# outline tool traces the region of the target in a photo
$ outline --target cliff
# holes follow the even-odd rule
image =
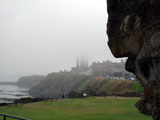
[[[86,80],[87,81],[82,82],[79,86],[77,86],[76,90],[81,92],[83,93],[87,93],[87,95],[96,96],[115,96],[113,95],[118,96],[131,96],[129,97],[141,96],[142,91],[143,93],[143,88],[139,83],[139,82],[127,80],[118,80],[110,79],[110,80],[103,77],[91,77]]]
[[[44,76],[40,75],[35,75],[31,76],[27,76],[21,77],[18,79],[17,85],[20,87],[25,87],[30,88],[40,83],[44,78]]]
[[[51,98],[56,97],[61,97],[63,93],[67,94],[77,87],[78,83],[79,84],[89,78],[87,77],[89,76],[80,75],[76,75],[69,72],[61,72],[59,73],[51,73],[46,76],[45,77],[43,81],[39,84],[30,88],[29,93],[31,96],[36,97],[53,97]]]
[[[62,94],[65,93],[66,95],[70,93],[72,91],[76,91],[76,93],[82,93],[87,93],[87,95],[92,96],[96,95],[101,96],[111,95],[130,96],[135,96],[139,94],[140,93],[142,93],[143,89],[139,84],[138,82],[135,82],[127,80],[109,80],[104,77],[97,77],[91,76],[77,75],[67,72],[65,73],[52,73],[47,75],[41,83],[37,85],[30,88],[29,92],[31,96],[36,97],[51,97],[53,98],[58,97],[62,97]]]
[[[109,39],[108,44],[114,56],[118,58],[123,57],[128,57],[126,65],[126,69],[130,72],[134,73],[144,87],[144,93],[142,99],[138,101],[136,105],[140,112],[144,114],[151,115],[154,120],[160,120],[160,79],[160,63],[159,65],[160,59],[160,21],[160,0],[107,0],[108,19],[107,30],[108,37]]]

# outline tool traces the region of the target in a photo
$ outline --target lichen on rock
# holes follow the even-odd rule
[[[126,64],[126,69],[131,72],[134,73],[144,87],[144,93],[141,100],[137,102],[136,105],[140,112],[144,114],[151,115],[154,120],[160,120],[160,1],[158,0],[107,0],[108,19],[107,28],[107,32],[109,40],[108,43],[109,46],[113,55],[118,58],[123,57],[128,57]]]

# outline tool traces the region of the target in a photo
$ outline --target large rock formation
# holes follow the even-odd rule
[[[19,78],[17,84],[19,87],[23,87],[30,88],[37,85],[41,82],[43,81],[44,77],[45,76],[39,75],[33,75],[31,76],[24,76]]]
[[[141,82],[144,87],[144,94],[141,100],[137,102],[136,106],[142,114],[152,115],[154,120],[160,120],[160,63],[160,8],[160,0],[107,0],[108,11],[109,19],[108,17],[107,32],[109,39],[108,44],[114,56],[118,58],[123,57],[128,57],[126,65],[126,69],[131,72],[134,73]]]
[[[70,72],[61,72],[57,73],[51,73],[46,76],[45,76],[44,80],[37,85],[32,87],[29,89],[29,93],[32,97],[45,98],[54,98],[63,97],[61,96],[65,93],[66,95],[77,88],[77,86],[83,82],[88,79],[88,76],[80,75],[76,75]]]

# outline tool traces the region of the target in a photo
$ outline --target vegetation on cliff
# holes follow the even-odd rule
[[[95,91],[95,94],[98,95],[102,96],[105,95],[119,95],[126,96],[126,95],[130,96],[134,96],[138,95],[138,94],[143,92],[143,87],[139,84],[140,83],[135,81],[135,82],[128,80],[113,80],[115,79],[109,80],[103,77],[91,77],[85,81],[80,85],[79,85],[77,89],[78,91],[82,91],[86,92],[90,90]]]
[[[110,80],[104,77],[87,76],[81,75],[76,75],[69,72],[62,72],[60,73],[52,73],[47,75],[41,83],[37,85],[30,88],[29,92],[31,96],[36,97],[61,97],[63,93],[68,94],[72,91],[76,91],[86,93],[89,95],[97,95],[101,96],[112,95],[117,95],[134,94],[130,96],[135,96],[135,94],[143,92],[143,89],[139,84],[138,82],[135,82],[127,80]]]
[[[88,79],[88,76],[80,75],[76,75],[69,72],[62,72],[58,73],[52,73],[47,75],[41,83],[33,87],[29,90],[29,94],[32,96],[37,97],[58,97],[62,95],[63,93],[67,93],[66,94],[77,88],[78,85],[82,82]]]

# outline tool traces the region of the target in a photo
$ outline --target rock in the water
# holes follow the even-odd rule
[[[154,120],[160,120],[160,1],[158,0],[107,0],[108,12],[108,16],[109,16],[108,20],[107,29],[108,38],[109,38],[108,44],[114,56],[119,58],[122,57],[128,57],[126,65],[126,69],[131,72],[135,74],[140,81],[144,88],[144,94],[142,98],[136,105],[140,112],[144,114],[151,115]]]

